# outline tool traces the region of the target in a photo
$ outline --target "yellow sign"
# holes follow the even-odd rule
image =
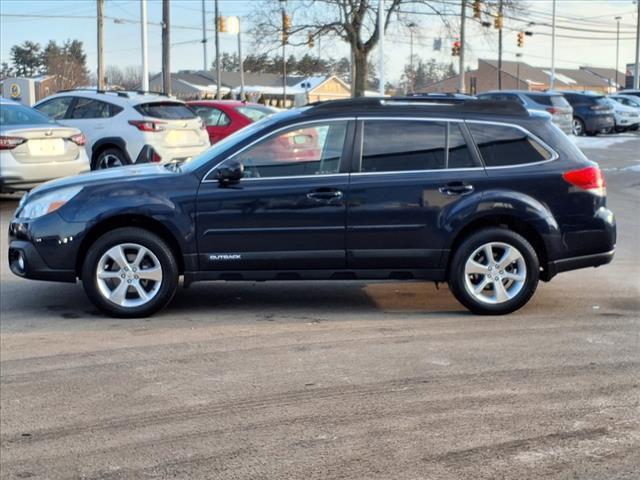
[[[10,94],[11,98],[19,98],[21,95],[21,90],[19,85],[15,83],[12,83],[10,87]]]

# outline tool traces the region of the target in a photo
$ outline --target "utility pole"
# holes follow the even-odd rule
[[[147,0],[140,0],[141,12],[141,40],[142,58],[141,87],[144,92],[149,91],[149,83],[148,60],[147,35]]]
[[[167,95],[171,95],[171,82],[170,59],[170,7],[169,0],[163,0],[162,7],[162,63],[163,93]]]
[[[499,41],[498,64],[498,90],[502,90],[502,77],[501,73],[502,69],[502,58],[503,44],[502,23],[499,29]],[[500,0],[499,5],[499,13],[498,13],[501,23],[503,18],[503,0]]]
[[[465,34],[466,12],[466,6],[467,0],[462,0],[461,5],[461,17],[460,40],[459,69],[458,93],[465,93],[465,73],[464,68],[465,60],[464,62],[465,48]],[[500,30],[501,35],[502,30]]]
[[[556,0],[553,0],[552,9],[552,40],[551,63],[551,72],[550,85],[550,89],[554,89],[555,79],[555,38],[556,6]]]
[[[619,58],[619,47],[620,25],[620,21],[623,17],[617,16],[614,18],[617,22],[617,26],[616,47],[616,54],[615,73],[614,79],[616,92],[619,89],[618,84]]]
[[[384,60],[384,0],[378,0],[378,15],[379,45],[379,93],[382,98],[385,91]]]
[[[206,19],[205,0],[202,0],[202,33],[203,55],[203,70],[206,71],[208,70],[207,47],[206,24]]]
[[[636,43],[635,66],[635,70],[633,80],[633,89],[640,89],[640,0],[637,0],[637,14],[636,37]]]
[[[287,19],[287,15],[283,1],[282,12],[282,26],[283,30],[282,43],[282,50],[283,72],[283,100],[282,107],[286,109],[286,101],[287,79],[287,72],[286,45],[288,38],[287,25],[286,27]]]
[[[414,93],[415,89],[415,77],[414,62],[413,37],[414,33],[414,29],[417,25],[415,23],[411,22],[408,26],[410,30],[410,70],[411,78],[410,89],[410,93]]]
[[[517,85],[516,87],[519,91],[520,87],[520,62],[521,64],[520,58],[522,57],[522,53],[518,53],[516,54],[517,62]]]
[[[98,53],[97,78],[98,76],[97,86],[99,90],[103,90],[105,88],[104,61],[104,54],[103,50],[104,46],[104,32],[103,27],[104,5],[104,0],[97,0],[97,35]]]
[[[221,98],[221,72],[219,44],[219,11],[218,0],[215,0],[215,46],[216,68],[216,97],[219,101]]]

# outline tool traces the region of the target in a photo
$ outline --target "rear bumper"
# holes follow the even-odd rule
[[[63,177],[70,176],[89,171],[90,169],[89,160],[83,147],[75,160],[61,162],[49,161],[51,162],[25,163],[18,162],[12,155],[4,154],[0,155],[0,190],[5,191],[28,190],[38,185],[47,181]]]
[[[542,279],[548,281],[556,275],[563,272],[591,267],[596,267],[610,263],[613,260],[615,249],[607,252],[568,258],[548,262],[547,266]]]
[[[593,115],[585,118],[585,126],[588,131],[599,131],[613,127],[615,123],[613,116],[605,115]]]

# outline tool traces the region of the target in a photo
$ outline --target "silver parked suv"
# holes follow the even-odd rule
[[[573,110],[570,104],[562,95],[555,93],[531,91],[513,90],[501,90],[499,91],[491,91],[482,93],[477,96],[478,99],[491,100],[506,100],[515,101],[521,104],[528,110],[537,110],[544,111],[551,114],[552,120],[565,134],[572,134],[572,128]]]
[[[60,124],[81,129],[87,138],[87,152],[90,157],[92,170],[137,163],[156,162],[168,162],[174,160],[185,160],[198,155],[211,146],[203,121],[183,102],[165,95],[150,93],[92,90],[72,90],[60,92],[37,103],[34,108]]]

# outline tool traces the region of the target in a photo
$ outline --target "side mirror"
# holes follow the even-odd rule
[[[244,175],[244,165],[240,162],[236,161],[232,161],[219,168],[216,172],[216,177],[218,181],[221,186],[226,186],[238,183]]]

